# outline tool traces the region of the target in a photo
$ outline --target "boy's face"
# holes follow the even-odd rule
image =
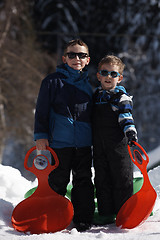
[[[121,82],[123,78],[123,75],[118,76],[114,78],[109,74],[107,75],[109,76],[102,76],[98,71],[97,76],[98,79],[101,83],[101,85],[104,90],[111,90],[115,88],[117,84]],[[105,70],[109,71],[110,72],[115,71],[113,72],[118,72],[119,74],[119,67],[116,65],[107,64],[103,64],[101,67],[100,71]]]
[[[63,62],[68,64],[69,66],[75,70],[77,70],[81,71],[85,66],[89,64],[90,60],[90,57],[88,56],[88,52],[85,46],[81,46],[77,44],[73,46],[69,46],[67,49],[67,53],[71,53],[70,55],[62,56],[62,58]],[[72,54],[73,53],[85,53],[83,54],[74,56],[74,54]]]

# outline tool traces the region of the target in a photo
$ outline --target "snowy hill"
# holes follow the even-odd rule
[[[147,167],[148,167],[148,169],[154,168],[155,167],[159,165],[160,165],[160,146],[158,146],[158,147],[148,153],[148,155],[150,160]]]
[[[68,228],[62,231],[54,233],[37,235],[35,234],[31,235],[27,235],[23,233],[18,232],[12,228],[11,219],[12,212],[15,206],[24,199],[24,195],[26,191],[33,187],[37,185],[37,179],[33,182],[27,180],[20,174],[19,170],[12,168],[12,167],[0,165],[0,240],[21,240],[25,239],[34,240],[63,240],[89,240],[100,239],[119,240],[123,239],[128,240],[134,239],[149,240],[155,240],[160,239],[160,167],[158,167],[153,170],[149,171],[149,177],[151,182],[157,193],[157,198],[155,206],[153,212],[153,216],[149,217],[146,222],[134,229],[130,230],[126,230],[117,228],[114,224],[96,227],[95,225],[88,231],[81,233],[77,232],[72,223]]]

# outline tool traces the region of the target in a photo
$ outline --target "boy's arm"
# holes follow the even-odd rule
[[[132,97],[129,96],[125,94],[123,94],[120,99],[119,104],[119,112],[120,112],[118,120],[121,127],[124,132],[125,135],[128,139],[128,143],[131,147],[133,141],[137,141],[137,133],[133,118],[132,113],[133,106]]]
[[[36,106],[35,118],[34,131],[34,140],[36,141],[36,145],[38,150],[44,150],[45,147],[49,145],[48,141],[49,137],[49,122],[50,104],[51,106],[50,99],[50,89],[51,81],[47,78],[42,81],[42,82],[39,93]]]

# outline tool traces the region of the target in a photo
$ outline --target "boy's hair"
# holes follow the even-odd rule
[[[121,59],[116,56],[112,55],[107,55],[103,58],[102,58],[98,65],[98,71],[100,71],[103,64],[106,64],[115,65],[119,67],[119,73],[122,74],[123,74],[124,68],[125,68],[125,64],[123,63]]]
[[[81,46],[84,46],[86,49],[89,56],[89,49],[86,43],[84,42],[80,39],[74,39],[76,40],[72,40],[67,43],[64,48],[64,56],[65,56],[67,52],[67,48],[71,46],[73,46],[77,44]]]

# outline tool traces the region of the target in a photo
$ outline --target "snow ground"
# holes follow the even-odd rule
[[[139,239],[144,240],[156,240],[160,239],[160,166],[150,171],[149,172],[149,177],[151,182],[157,193],[157,198],[155,206],[153,210],[153,216],[151,216],[141,225],[135,228],[130,230],[117,228],[114,224],[107,225],[98,227],[94,226],[89,230],[80,234],[74,227],[72,223],[68,228],[59,232],[46,234],[39,234],[41,235],[33,234],[33,235],[21,233],[13,229],[11,222],[11,218],[12,212],[15,206],[24,199],[24,194],[31,188],[37,185],[37,179],[33,182],[29,181],[22,177],[20,172],[12,167],[0,165],[0,240],[23,240],[27,239],[32,240],[84,240],[93,240],[102,239],[117,240],[135,240]]]

